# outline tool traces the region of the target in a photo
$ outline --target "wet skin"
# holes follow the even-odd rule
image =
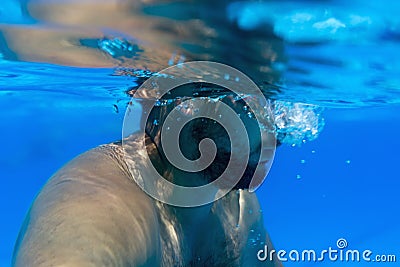
[[[257,250],[264,248],[261,242],[254,246],[250,245],[250,239],[259,236],[263,242],[272,246],[265,230],[259,204],[256,195],[245,190],[235,190],[214,203],[196,208],[179,208],[160,203],[147,195],[134,183],[121,154],[121,146],[110,144],[93,149],[77,157],[56,173],[43,188],[30,209],[20,233],[13,257],[13,266],[200,266],[210,263],[215,266],[280,266],[278,262],[268,264],[257,261]]]

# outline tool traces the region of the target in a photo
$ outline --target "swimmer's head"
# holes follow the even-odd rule
[[[233,94],[228,92],[223,88],[217,88],[214,86],[202,84],[193,84],[191,90],[187,84],[184,88],[179,88],[165,97],[163,104],[153,108],[146,122],[146,133],[148,137],[148,147],[156,147],[156,149],[148,150],[151,159],[158,172],[166,178],[177,184],[184,186],[198,186],[207,184],[217,179],[224,171],[227,167],[229,162],[232,161],[234,167],[236,162],[243,161],[243,154],[235,155],[231,150],[231,141],[229,136],[223,125],[214,120],[203,117],[192,119],[183,127],[179,134],[179,149],[186,158],[190,160],[197,160],[201,155],[199,149],[199,145],[201,141],[207,138],[212,139],[216,146],[217,152],[214,159],[210,165],[195,176],[190,172],[183,172],[171,164],[165,155],[161,139],[161,132],[166,129],[163,124],[168,115],[175,108],[186,99],[177,97],[179,91],[181,96],[183,91],[192,92],[188,97],[194,100],[207,97],[221,103],[218,105],[210,105],[209,113],[219,114],[223,104],[227,105],[240,119],[245,127],[246,135],[241,137],[235,142],[237,150],[242,151],[241,146],[246,146],[248,141],[249,151],[249,158],[247,165],[239,181],[235,185],[233,189],[248,189],[251,181],[255,179],[256,183],[261,183],[267,173],[267,167],[256,168],[260,164],[267,164],[272,160],[275,142],[273,136],[267,129],[272,129],[272,125],[266,120],[263,125],[257,120],[245,100]],[[262,139],[267,139],[269,152],[263,154],[265,158],[260,158],[262,146]],[[179,172],[180,175],[187,176],[187,180],[174,181],[173,176],[167,174]],[[179,109],[183,116],[190,116],[193,111],[190,107]],[[221,187],[228,187],[232,185],[222,182],[217,185]],[[191,177],[201,178],[200,181],[192,181]],[[235,129],[236,125],[230,125]]]

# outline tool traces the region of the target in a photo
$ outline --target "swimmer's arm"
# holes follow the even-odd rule
[[[147,196],[132,182],[128,180],[124,172],[113,159],[95,150],[92,150],[80,156],[56,173],[43,188],[33,204],[26,218],[15,247],[13,259],[13,266],[23,267],[52,266],[156,266],[158,261],[159,250],[158,229],[154,207]]]

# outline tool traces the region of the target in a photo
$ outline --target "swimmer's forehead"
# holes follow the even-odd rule
[[[143,99],[155,99],[172,100],[188,98],[201,97],[208,97],[213,98],[218,97],[222,98],[224,97],[231,96],[237,99],[245,98],[252,95],[248,94],[241,95],[239,96],[231,90],[226,87],[219,85],[209,83],[205,82],[194,82],[190,83],[184,84],[173,88],[166,93],[161,96],[160,95],[157,89],[151,88],[145,88],[145,90],[140,90],[140,94],[138,91],[138,87],[132,88],[127,91],[127,94],[134,98]],[[266,98],[270,98],[273,94],[273,90],[269,90],[269,88],[262,88],[261,91]]]
[[[204,82],[192,82],[194,83],[184,84],[174,88],[167,93],[162,96],[162,99],[175,99],[181,97],[181,98],[190,97],[188,98],[197,97],[214,97],[230,95],[235,95],[232,91],[227,88],[222,86]]]
[[[142,90],[138,91],[139,87],[132,88],[126,92],[131,96],[136,98],[151,99],[175,99],[182,98],[205,97],[214,97],[228,95],[233,95],[232,91],[227,88],[222,86],[204,82],[191,82],[193,83],[188,83],[171,88],[169,91],[161,96],[157,89],[153,88],[145,88]]]

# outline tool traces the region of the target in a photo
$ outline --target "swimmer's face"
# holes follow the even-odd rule
[[[231,142],[227,132],[222,125],[215,121],[205,118],[196,118],[187,123],[180,133],[180,148],[185,157],[192,160],[196,160],[200,157],[199,144],[203,139],[208,138],[213,140],[217,148],[216,156],[212,163],[206,169],[201,172],[203,179],[198,185],[206,184],[211,182],[218,178],[224,171],[231,160],[232,166],[239,165],[235,163],[244,160],[243,154],[235,155],[235,153],[231,153]],[[274,141],[269,134],[260,130],[260,126],[254,115],[243,100],[236,100],[231,96],[227,96],[220,100],[223,102],[239,116],[245,127],[246,131],[246,136],[241,136],[235,140],[235,146],[240,151],[245,151],[241,147],[249,145],[249,159],[247,162],[247,167],[234,189],[244,189],[248,188],[253,178],[256,184],[252,184],[252,187],[260,184],[267,174],[267,168],[263,166],[269,163],[272,158],[273,152],[272,146]],[[155,132],[153,126],[154,139],[164,163],[167,161],[162,154],[162,147],[158,142],[160,132],[158,128]],[[165,111],[160,112],[152,111],[155,115],[150,117],[149,121],[153,121],[158,116],[164,117],[169,112]],[[262,154],[261,152],[263,138],[270,145]],[[176,168],[168,163],[168,167],[163,168],[170,170]],[[188,180],[190,180],[191,173],[187,173]],[[237,169],[238,173],[241,173],[242,169]],[[190,184],[180,184],[179,185],[187,186]],[[218,186],[225,187],[223,183]],[[234,129],[239,126],[233,125]],[[228,181],[227,187],[231,186]],[[258,164],[261,168],[257,169]],[[163,121],[160,117],[158,120]]]
[[[252,113],[244,100],[236,100],[236,102],[233,97],[229,96],[221,100],[236,112],[241,119],[246,129],[246,136],[242,136],[235,142],[240,146],[246,146],[249,141],[250,152],[247,167],[239,182],[235,185],[234,189],[245,189],[249,188],[250,183],[253,178],[256,183],[256,187],[260,184],[267,174],[267,169],[265,165],[269,163],[273,155],[273,150],[274,140],[271,135],[264,131],[260,130],[260,124]],[[235,167],[235,161],[243,161],[243,154],[237,155],[231,154],[231,143],[229,137],[223,127],[210,120],[205,120],[194,124],[192,134],[196,144],[206,137],[213,138],[218,150],[215,161],[205,171],[205,177],[208,182],[212,181],[219,177],[225,169],[230,159]],[[263,138],[269,146],[265,148],[261,155],[262,143]],[[255,171],[258,164],[261,167]],[[245,150],[243,150],[239,147],[240,152]]]

